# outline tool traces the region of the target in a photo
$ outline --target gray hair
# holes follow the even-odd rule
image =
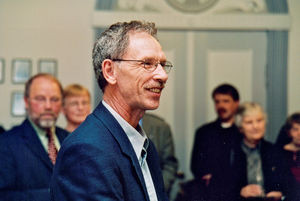
[[[246,102],[242,104],[241,104],[238,109],[235,118],[235,122],[238,128],[241,128],[242,121],[244,117],[254,112],[258,112],[262,113],[265,119],[266,120],[267,120],[267,116],[263,109],[258,103],[252,102]]]
[[[129,43],[129,34],[133,32],[145,32],[152,36],[157,40],[158,40],[156,36],[157,30],[154,23],[150,22],[134,21],[129,22],[119,22],[112,25],[107,29],[103,32],[102,32],[100,36],[96,41],[94,45],[92,56],[94,69],[97,82],[103,93],[107,82],[103,76],[102,71],[102,62],[106,59],[111,59],[122,58],[126,51],[128,47]]]

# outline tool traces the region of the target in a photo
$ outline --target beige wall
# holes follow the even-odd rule
[[[0,107],[0,123],[7,129],[12,125],[23,120],[25,117],[11,117],[10,110],[10,106],[11,92],[15,90],[24,91],[24,84],[12,84],[11,79],[11,63],[13,58],[27,58],[32,60],[32,73],[36,75],[38,67],[38,60],[42,58],[52,58],[58,60],[58,77],[64,86],[71,83],[76,82],[84,85],[92,91],[93,85],[92,81],[93,74],[91,60],[91,55],[93,40],[93,31],[91,26],[93,6],[94,0],[63,0],[65,1],[55,0],[48,1],[42,0],[0,0],[0,58],[5,58],[5,80],[4,84],[0,84],[0,97],[1,102]],[[64,125],[64,118],[60,117],[59,123]]]
[[[296,111],[300,111],[300,11],[299,13],[300,7],[300,1],[298,0],[288,0],[289,6],[289,10],[292,17],[292,25],[291,29],[289,33],[288,66],[288,113],[290,114]]]
[[[56,0],[49,1],[43,0],[0,0],[0,58],[5,58],[5,82],[0,85],[0,124],[4,124],[6,128],[23,120],[23,117],[11,117],[10,110],[10,106],[11,92],[16,90],[23,91],[24,86],[12,84],[11,79],[11,63],[13,58],[27,58],[32,60],[32,74],[37,73],[37,64],[39,59],[44,58],[55,58],[58,62],[58,77],[64,85],[76,82],[83,84],[93,92],[93,74],[91,62],[91,52],[93,41],[92,19],[94,0],[66,0],[62,1]],[[300,111],[300,81],[299,77],[300,71],[300,59],[299,55],[300,49],[300,42],[299,38],[300,32],[300,0],[288,0],[290,13],[292,17],[292,25],[289,33],[288,78],[288,112]],[[64,125],[64,120],[61,116],[59,123],[60,125]]]

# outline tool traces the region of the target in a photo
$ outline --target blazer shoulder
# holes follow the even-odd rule
[[[214,122],[209,122],[204,124],[201,126],[197,128],[196,133],[200,133],[209,131],[216,130],[218,127],[219,129],[219,123],[216,121],[212,121]]]
[[[58,126],[55,127],[55,128],[58,135],[66,136],[70,133],[68,131]]]
[[[157,115],[150,113],[145,113],[143,117],[143,119],[146,119],[154,121],[160,121],[158,122],[162,121],[165,121],[163,118]]]

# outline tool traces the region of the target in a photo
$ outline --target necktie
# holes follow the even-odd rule
[[[53,134],[51,130],[52,129],[48,129],[47,131],[48,145],[48,154],[50,159],[53,164],[55,164],[56,159],[57,155],[57,150],[55,146]]]
[[[148,145],[149,143],[147,138],[146,137],[142,150],[141,154],[142,162],[141,160],[141,165],[142,167],[146,159],[147,155],[147,151]]]

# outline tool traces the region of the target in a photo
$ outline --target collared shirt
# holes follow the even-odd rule
[[[44,147],[46,152],[48,153],[48,138],[46,134],[46,131],[40,128],[32,122],[33,121],[29,118],[28,117],[29,121],[36,132],[36,133],[39,138],[41,142],[43,147]],[[58,151],[60,148],[60,143],[55,132],[55,127],[52,127],[51,130],[53,134],[55,146],[57,149]]]
[[[145,133],[142,128],[138,125],[137,130],[134,128],[126,121],[112,108],[103,100],[102,101],[103,105],[105,106],[118,122],[126,134],[134,150],[137,157],[142,170],[143,175],[145,182],[146,187],[150,201],[158,201],[157,197],[151,174],[146,160],[145,160],[147,153],[143,153],[147,148],[148,144],[148,140]]]
[[[264,182],[262,168],[262,163],[260,155],[260,144],[254,148],[251,148],[246,145],[242,141],[242,149],[245,154],[246,154],[247,162],[247,174],[248,184],[257,184],[261,186],[262,187],[264,187]]]

